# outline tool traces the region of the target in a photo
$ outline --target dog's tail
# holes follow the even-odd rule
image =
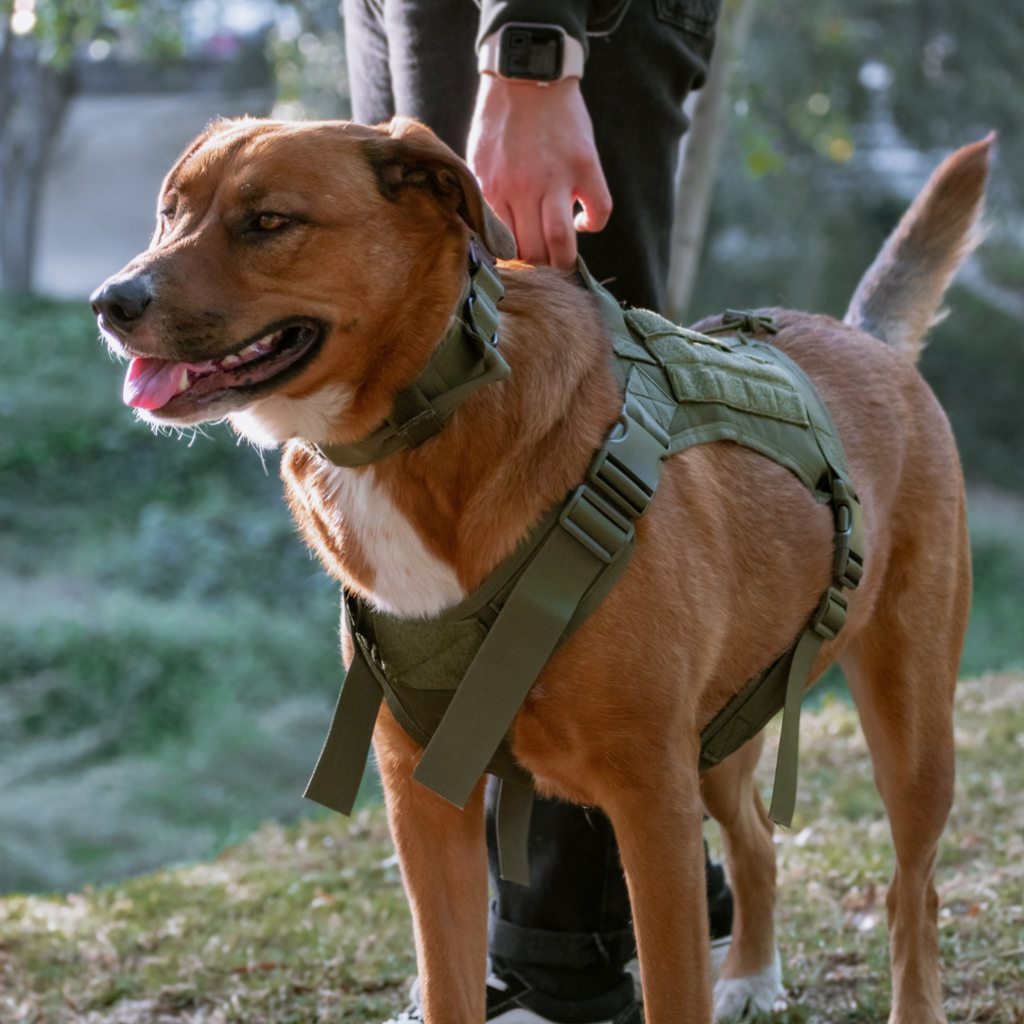
[[[957,270],[981,240],[983,233],[979,225],[995,132],[985,139],[957,150],[938,167],[906,213],[858,285],[843,322],[875,336],[915,363],[923,348],[926,331],[942,319],[937,309]]]

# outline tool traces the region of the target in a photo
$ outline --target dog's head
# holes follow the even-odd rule
[[[287,123],[246,119],[216,123],[189,147],[165,179],[159,199],[157,228],[148,249],[106,282],[91,297],[101,330],[112,350],[131,359],[125,383],[125,401],[151,423],[180,426],[229,417],[238,430],[267,445],[299,434],[317,440],[346,440],[375,425],[387,414],[393,393],[414,379],[445,330],[465,283],[468,246],[473,233],[498,257],[513,258],[516,250],[510,233],[487,206],[468,167],[425,127],[405,118],[375,129],[344,122]]]

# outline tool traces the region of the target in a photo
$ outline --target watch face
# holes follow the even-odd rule
[[[559,29],[535,26],[525,27],[509,25],[501,32],[498,71],[502,77],[540,81],[557,81],[561,76],[563,64],[563,35]]]

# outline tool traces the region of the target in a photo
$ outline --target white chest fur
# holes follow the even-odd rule
[[[405,617],[429,617],[461,601],[466,595],[451,565],[430,552],[412,523],[396,506],[376,480],[374,466],[354,470],[329,466],[313,477],[314,500],[321,515],[335,520],[345,535],[353,540],[375,572],[372,600],[382,610]]]
[[[292,438],[301,437],[317,438],[325,436],[336,418],[345,410],[351,400],[349,388],[330,384],[306,398],[293,399],[283,395],[271,395],[254,403],[244,410],[230,414],[229,418],[234,429],[258,448],[274,448]]]
[[[373,466],[355,471],[326,465],[320,472],[310,475],[302,486],[304,497],[323,519],[333,523],[352,546],[358,548],[375,573],[372,601],[382,610],[405,617],[428,617],[463,600],[465,594],[452,567],[429,551],[414,526],[397,507],[377,481]],[[259,448],[274,447],[294,437],[322,437],[350,400],[349,390],[331,385],[302,400],[273,395],[229,416],[234,428]]]

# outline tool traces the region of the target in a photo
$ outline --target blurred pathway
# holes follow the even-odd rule
[[[157,194],[163,177],[191,139],[217,116],[266,115],[273,98],[266,90],[236,94],[204,93],[148,95],[87,95],[74,100],[45,186],[39,242],[36,257],[36,290],[43,294],[71,298],[85,297],[105,278],[120,268],[147,245],[154,226]]]

